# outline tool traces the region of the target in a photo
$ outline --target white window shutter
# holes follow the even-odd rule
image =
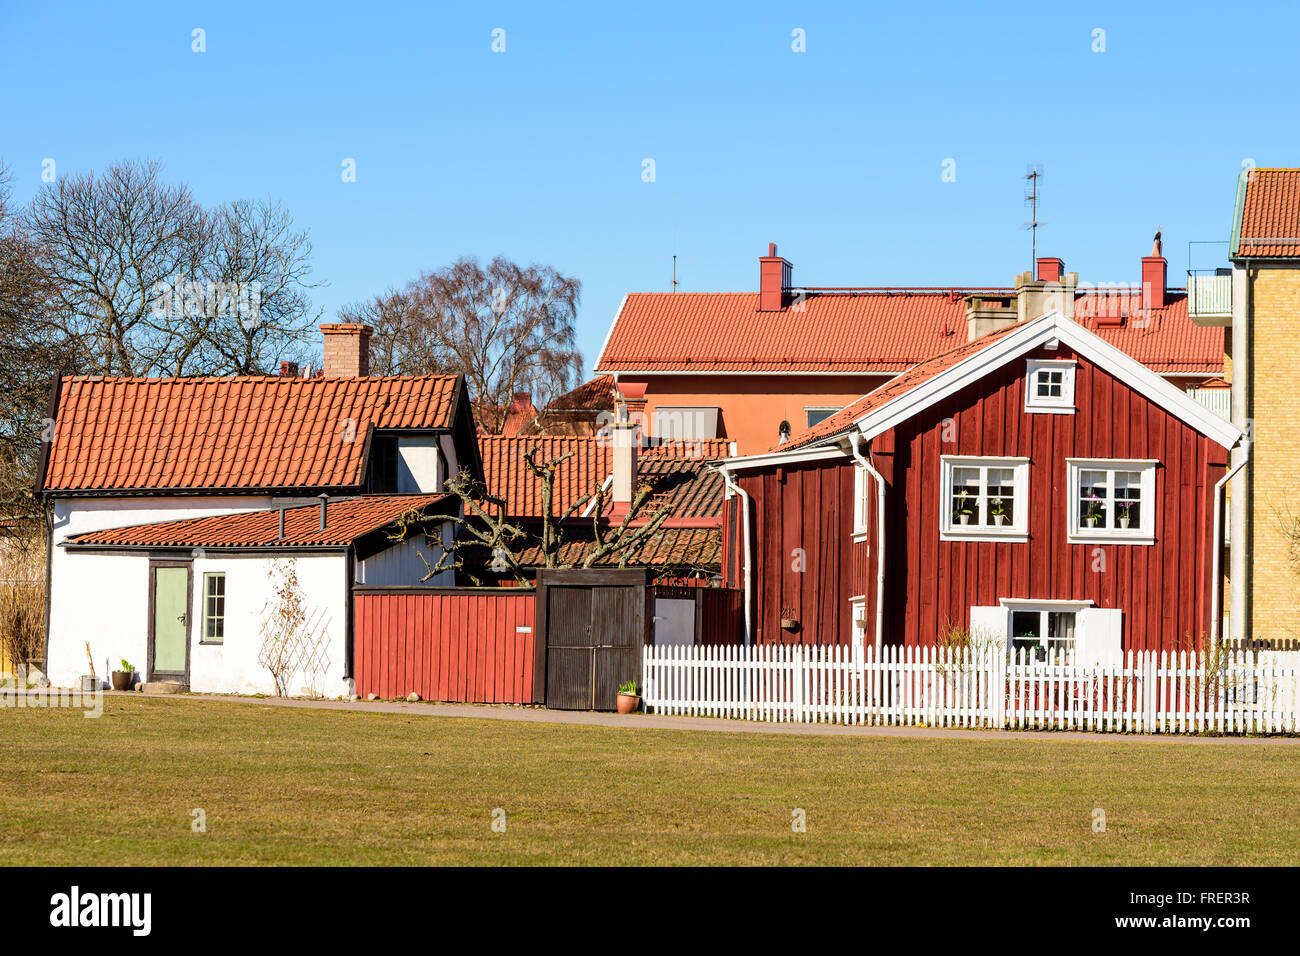
[[[971,606],[970,611],[970,632],[973,646],[979,647],[992,643],[1005,648],[1007,641],[1008,611],[1004,606]]]
[[[1118,663],[1122,661],[1122,610],[1096,607],[1083,609],[1077,616],[1076,637],[1076,663],[1083,665]]]

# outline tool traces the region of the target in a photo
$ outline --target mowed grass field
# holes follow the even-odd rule
[[[101,719],[85,719],[75,710],[0,709],[0,864],[1295,864],[1300,858],[1300,748],[1283,742],[1256,744],[1039,739],[1017,740],[828,737],[645,729],[592,727],[275,707],[253,703],[109,697]],[[1105,810],[1106,832],[1093,832],[1093,809]],[[794,809],[806,814],[806,833],[792,832]],[[491,829],[494,809],[505,810],[505,833]],[[206,833],[192,830],[194,809],[205,811]]]

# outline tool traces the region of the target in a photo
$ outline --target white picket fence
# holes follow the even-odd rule
[[[1218,655],[1127,653],[1121,663],[1088,665],[1065,661],[1038,661],[1027,651],[897,647],[854,653],[845,647],[763,646],[647,646],[644,655],[642,690],[647,710],[653,713],[723,717],[763,721],[912,726],[1149,732],[1293,733],[1300,729],[1300,654],[1272,652],[1225,652]]]

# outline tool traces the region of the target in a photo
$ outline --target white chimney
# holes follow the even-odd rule
[[[640,443],[639,428],[638,424],[627,422],[617,422],[612,424],[613,449],[612,474],[612,490],[613,510],[610,516],[621,518],[629,510],[636,492],[637,484],[637,465]]]

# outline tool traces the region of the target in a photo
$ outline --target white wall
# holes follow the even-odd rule
[[[124,657],[138,669],[147,667],[148,558],[142,555],[70,553],[58,544],[68,536],[122,526],[267,508],[270,499],[260,496],[195,497],[68,498],[55,500],[51,568],[50,623],[47,674],[55,686],[73,686],[81,675],[89,673],[85,644],[89,640],[97,676],[104,680]]]
[[[49,679],[57,686],[71,686],[88,671],[84,643],[89,639],[99,678],[106,678],[125,656],[146,679],[149,617],[148,556],[74,552],[64,555],[65,581],[77,580],[78,599],[60,603],[51,618]],[[190,651],[190,687],[195,693],[275,693],[273,676],[258,660],[262,648],[263,616],[273,597],[270,557],[214,555],[193,560]],[[286,688],[292,697],[316,693],[333,698],[350,692],[344,680],[347,618],[346,559],[341,553],[295,556],[296,570],[313,625],[312,644],[322,649],[320,666],[311,674],[301,671],[292,675]],[[226,573],[226,621],[222,644],[204,644],[204,575],[207,571]]]
[[[399,437],[397,444],[397,493],[402,494],[427,493],[439,493],[444,491],[438,440],[437,436],[424,436]]]
[[[271,557],[214,555],[194,561],[193,623],[190,656],[190,688],[196,693],[275,693],[272,674],[259,661],[264,630],[262,623],[268,604],[274,601]],[[312,674],[300,669],[287,682],[289,696],[323,695],[331,698],[350,693],[344,679],[347,624],[346,558],[341,554],[317,555],[298,554],[293,558],[300,587],[307,599],[308,615],[313,624],[311,645],[320,649],[323,658]],[[203,575],[208,572],[226,573],[226,622],[223,644],[204,644]]]

